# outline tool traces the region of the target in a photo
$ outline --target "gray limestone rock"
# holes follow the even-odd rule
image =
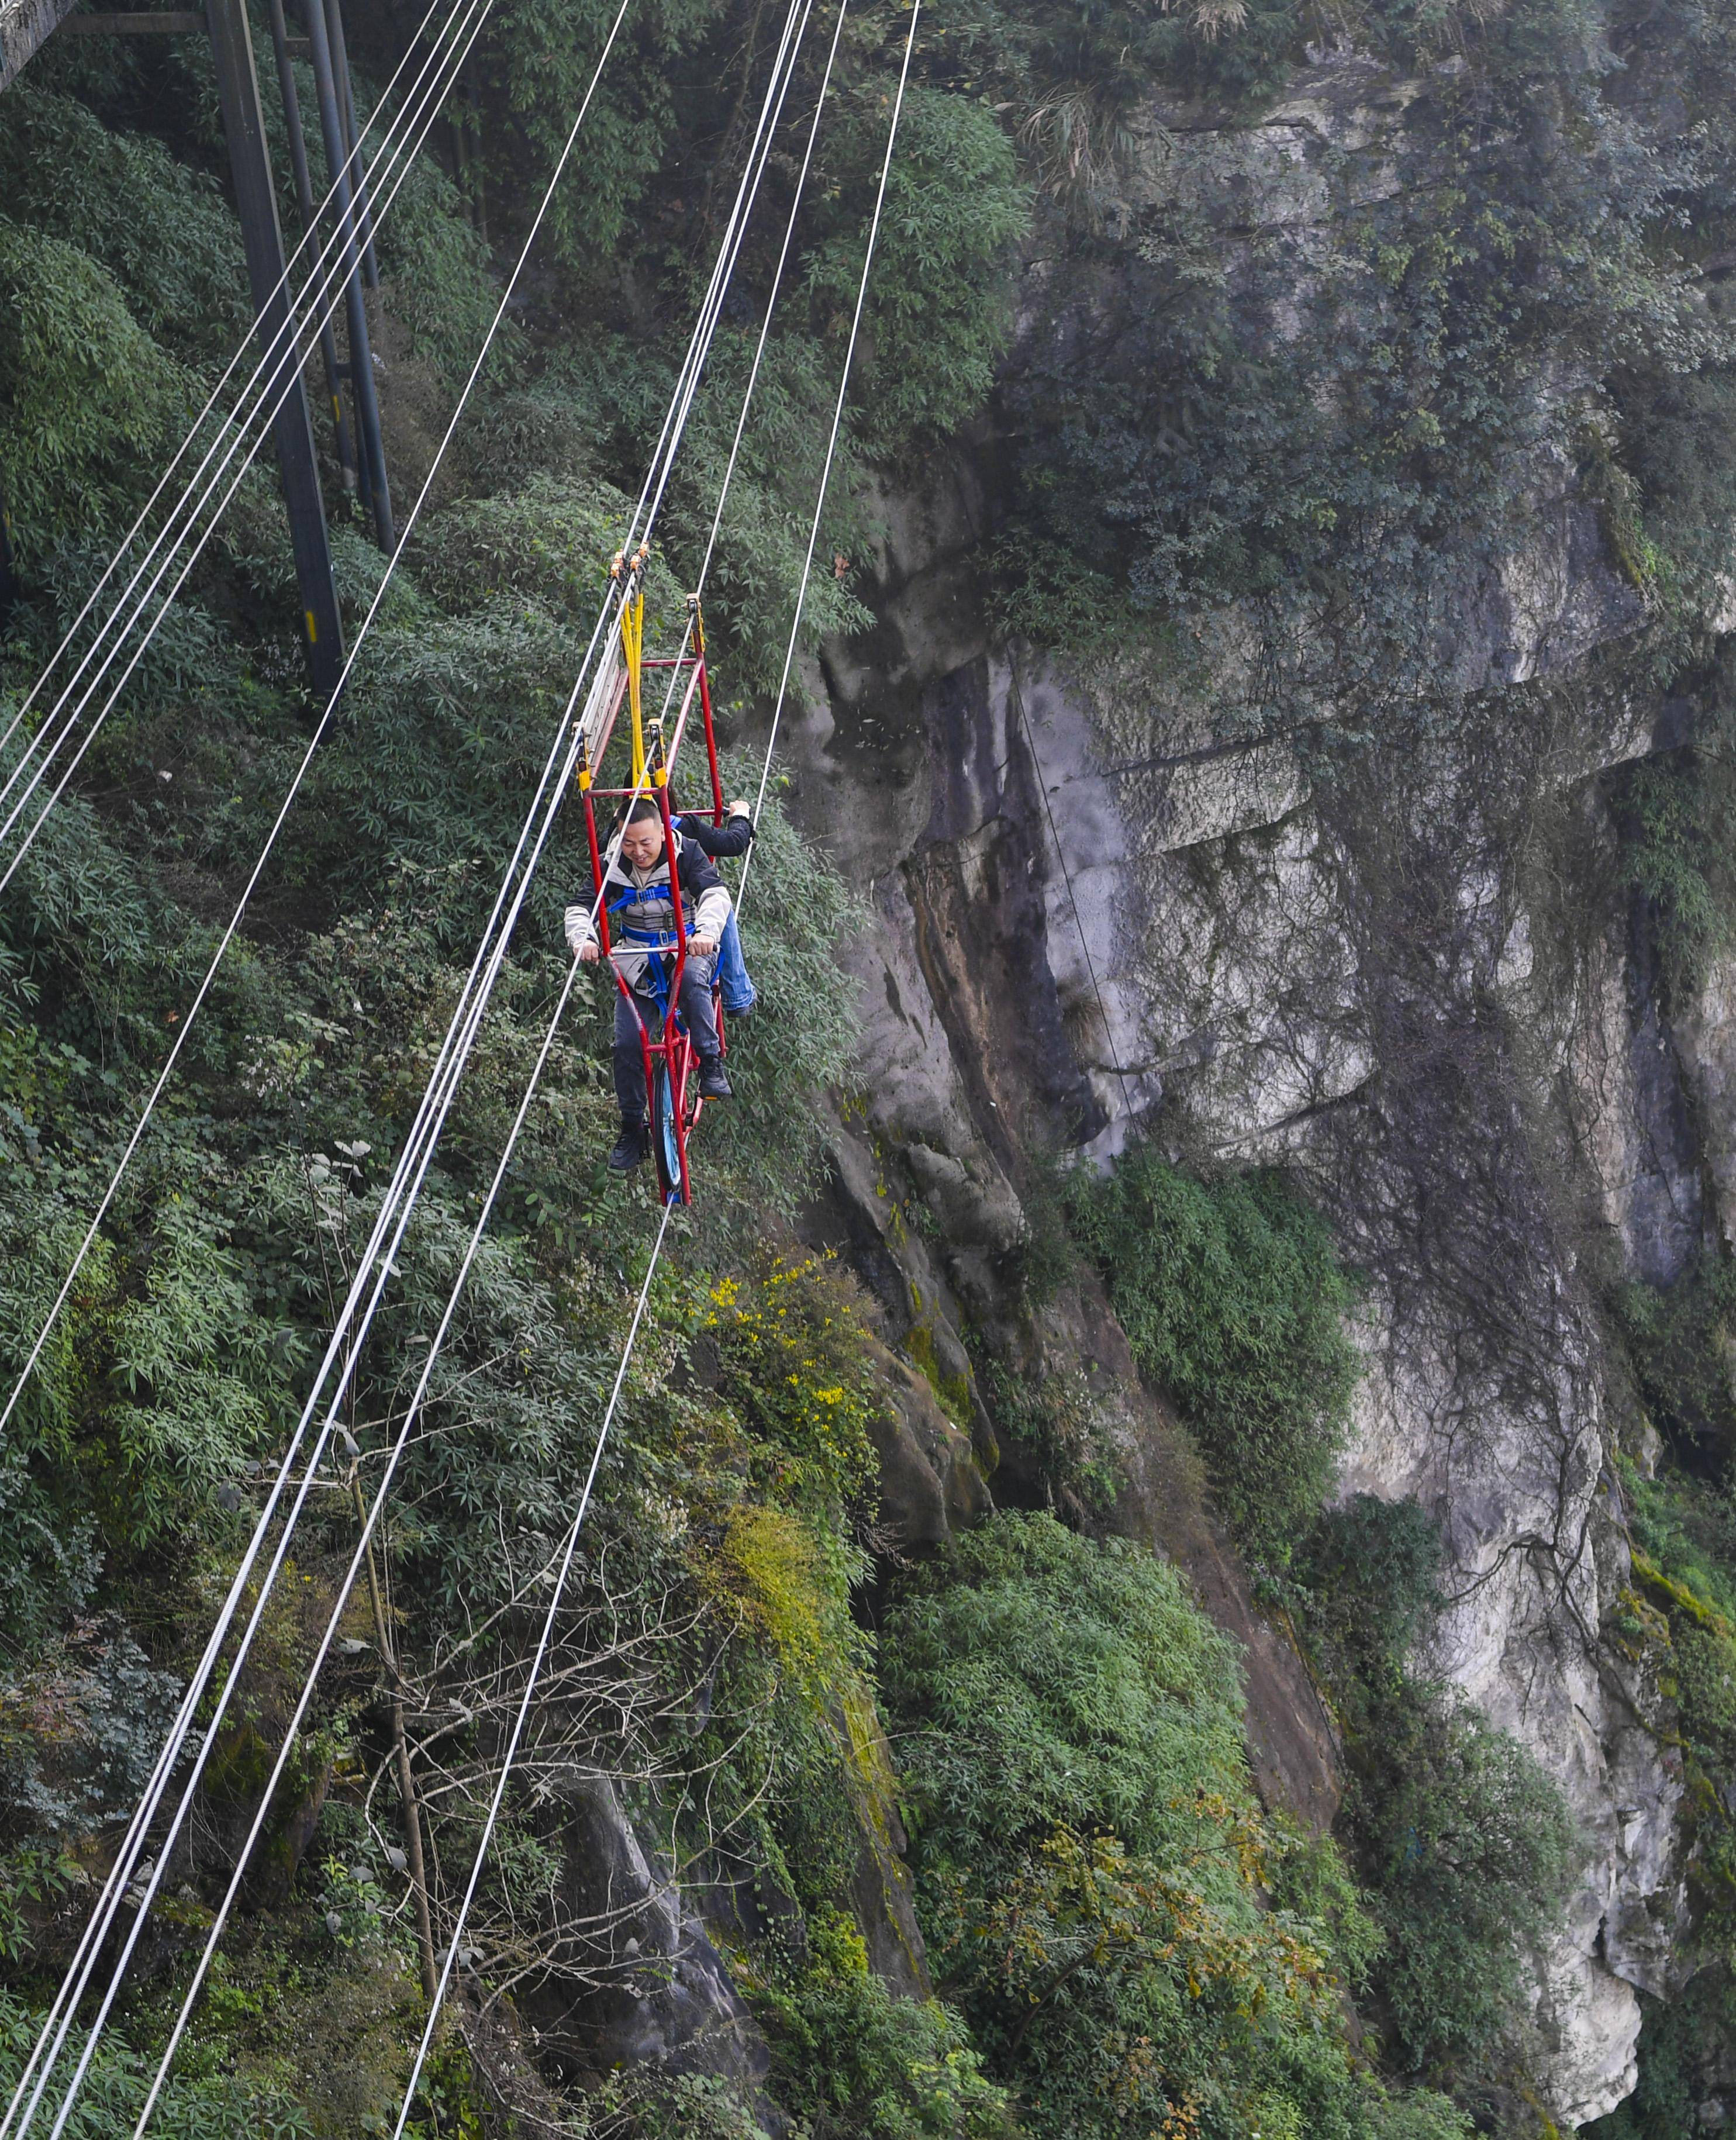
[[[715,2074],[733,2084],[770,2131],[779,2123],[759,2093],[771,2064],[764,2039],[733,1983],[723,1958],[680,1889],[644,1850],[610,1778],[597,1771],[575,1771],[567,1775],[562,1791],[563,1903],[569,1917],[587,1927],[583,1951],[525,2004],[542,2049],[577,2073],[600,2074],[623,2064],[677,2074]]]

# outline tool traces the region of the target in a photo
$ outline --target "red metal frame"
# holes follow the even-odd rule
[[[679,749],[694,689],[690,684],[681,709],[669,763],[664,760],[660,719],[650,726],[647,758],[650,794],[658,804],[669,871],[675,951],[661,1034],[653,1040],[635,993],[614,963],[606,902],[600,898],[596,919],[601,956],[610,963],[618,991],[632,1009],[638,1031],[646,1088],[646,1120],[665,1202],[692,1203],[687,1144],[705,1103],[697,1090],[697,1049],[691,1033],[677,1028],[677,1009],[687,957],[687,936],[674,851],[675,836],[669,786],[674,756]],[[697,603],[691,601],[696,652],[642,661],[643,669],[694,669],[699,696],[715,822],[723,822],[723,800],[703,634]],[[581,754],[578,773],[595,886],[604,886],[604,868],[594,806],[598,798],[631,801],[634,788],[593,788],[589,758]],[[660,1066],[667,1077],[678,1163],[676,1180],[669,1179],[658,1117],[657,1072]],[[713,1012],[722,1055],[728,1050],[716,966],[712,980]],[[607,750],[620,696],[618,693],[603,728],[598,753],[599,763]]]

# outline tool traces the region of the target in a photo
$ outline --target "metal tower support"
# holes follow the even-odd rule
[[[298,94],[294,76],[282,0],[269,0],[269,18],[293,174],[302,227],[317,258],[318,244],[315,227],[314,204]],[[331,409],[336,452],[344,491],[353,493],[356,484],[356,459],[340,390],[341,370],[334,334],[328,313],[323,319],[319,336]]]
[[[278,351],[268,393],[274,402],[289,381],[272,426],[290,526],[313,686],[322,697],[336,689],[344,659],[342,632],[311,420],[287,291],[286,266],[262,107],[244,0],[205,0],[215,72],[262,347]]]
[[[351,155],[350,169],[364,272],[368,288],[377,292],[380,284],[374,243],[366,167],[360,149],[360,135],[355,103],[353,81],[339,0],[326,0],[328,39],[347,146]]]
[[[351,189],[346,169],[348,150],[334,75],[323,0],[303,0],[324,140],[334,191],[345,272],[351,376],[362,457],[380,546],[390,554],[395,546],[370,346],[356,239]]]

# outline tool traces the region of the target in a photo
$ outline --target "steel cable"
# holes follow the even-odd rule
[[[478,998],[475,1009],[473,1018],[470,1023],[469,1032],[466,1039],[473,1038],[476,1021],[479,1020],[485,998]],[[716,308],[713,307],[709,320],[703,323],[704,330],[704,342],[709,345],[709,334],[715,323]],[[152,1868],[153,1877],[152,1884],[147,1890],[145,1907],[148,1907],[150,1897],[154,1891],[155,1881],[160,1879],[162,1869],[161,1863]],[[266,1525],[269,1522],[272,1511],[272,1505],[275,1504],[276,1492],[274,1489],[272,1504],[268,1506],[265,1516],[262,1519],[262,1522],[256,1534],[256,1547],[257,1539],[262,1535]],[[318,1450],[310,1458],[307,1470],[304,1477],[304,1490],[306,1484],[311,1478],[318,1460]],[[328,1360],[335,1350],[336,1343],[340,1341],[343,1334],[346,1318],[341,1317],[339,1330],[334,1333],[334,1342],[333,1347],[328,1348]],[[69,2091],[69,2097],[66,2103],[63,2104],[61,2117],[56,2122],[55,2131],[58,2133],[71,2107],[71,2094]],[[684,423],[685,409],[690,407],[692,396],[692,389],[690,385],[684,396],[684,403],[680,418],[678,423],[678,431],[679,427],[679,423]],[[732,265],[736,251],[738,248],[739,243],[739,234],[738,231],[735,237],[733,244],[727,248],[728,263]],[[282,1483],[282,1479],[287,1476],[291,1465],[293,1461],[294,1449],[292,1445],[291,1455],[287,1460],[278,1483],[279,1490]],[[76,2091],[78,2079],[81,2075],[82,2070],[88,2063],[88,2054],[92,2046],[87,2044],[86,2049],[86,2056],[81,2064],[80,2075],[76,2075],[73,2088]],[[400,1221],[397,1239],[401,1240],[403,1224],[407,1220],[408,1211],[406,1207]],[[169,1756],[164,1766],[172,1765],[174,1756],[173,1750],[165,1749],[165,1752]],[[385,1269],[389,1268],[390,1260],[390,1251],[388,1251],[382,1266],[382,1276]],[[607,608],[606,605],[605,616],[599,619],[599,633],[607,617]],[[39,2087],[37,2097],[32,2102],[32,2109],[34,2109],[36,2101],[39,2100],[41,2091]],[[443,1120],[444,1110],[443,1106],[439,1111],[439,1118]],[[500,945],[500,950],[503,953],[505,939],[503,935]],[[446,1101],[446,1104],[449,1104],[450,1091],[452,1087],[449,1087]],[[461,1053],[468,1053],[468,1043],[460,1050]],[[237,1588],[238,1591],[240,1579],[244,1579],[245,1570],[243,1570],[243,1578],[238,1579]],[[758,181],[758,173],[756,172],[753,181],[754,185],[757,186]],[[419,499],[417,509],[419,513],[422,500]],[[597,635],[593,635],[593,648],[594,650]],[[786,78],[783,86],[787,91],[787,78]],[[422,1164],[425,1170],[426,1158],[425,1155]],[[779,101],[779,108],[781,108],[782,93],[780,91]],[[645,493],[641,493],[641,507],[643,503]],[[432,1146],[431,1141],[428,1147],[428,1151],[431,1152]],[[141,1908],[140,1921],[142,1921],[143,1910]],[[422,497],[426,498],[426,486]],[[214,1641],[220,1637],[221,1630],[218,1630],[218,1637],[213,1637]],[[574,140],[576,136],[576,126],[575,127]],[[721,295],[721,285],[718,292],[720,302]],[[472,383],[473,384],[475,374],[473,373]],[[571,140],[568,145],[569,153],[571,145]],[[376,596],[375,608],[377,609],[378,596]],[[135,1932],[137,1929],[137,1921],[135,1921]],[[478,369],[479,369],[481,361],[479,358]],[[454,420],[455,425],[457,418],[455,414]],[[507,933],[510,932],[510,921]],[[370,621],[371,621],[372,611],[370,611]],[[615,27],[619,28],[619,18]],[[504,310],[504,300],[501,309]],[[396,1245],[396,1240],[393,1244],[395,1249]],[[522,894],[522,887],[521,887],[521,900]],[[497,901],[497,913],[498,907],[498,901]],[[665,481],[667,473],[665,469],[664,478]],[[703,350],[701,355],[701,361],[703,361]],[[380,1230],[376,1229],[376,1238]],[[419,1186],[419,1175],[417,1185]],[[497,316],[497,326],[498,322],[498,316]],[[577,686],[576,686],[575,697],[576,694]],[[540,850],[541,842],[539,840],[538,846]],[[516,901],[514,918],[516,918]],[[438,1135],[438,1126],[434,1133]],[[498,960],[495,970],[498,971]],[[105,2013],[106,2010],[106,2001],[105,2006]],[[541,216],[539,215],[538,220],[540,223]],[[64,2035],[64,2030],[61,2036],[63,2040]],[[267,1795],[268,1801],[269,1796],[269,1792]],[[451,433],[449,431],[449,440]],[[353,1360],[353,1347],[351,1357]],[[120,1882],[117,1880],[117,1887]],[[596,86],[593,81],[593,90]],[[545,202],[545,210],[547,206],[547,202]],[[162,1854],[166,1858],[166,1853]],[[136,1863],[136,1855],[134,1860]],[[552,184],[551,194],[553,189]],[[382,1213],[382,1219],[385,1215]],[[521,268],[523,263],[521,260]],[[382,587],[381,592],[385,591]],[[375,1298],[377,1301],[377,1290]],[[120,1870],[118,1867],[117,1872]],[[763,168],[763,161],[760,168]],[[113,1987],[111,1986],[111,1995]],[[727,273],[725,278],[727,281]]]
[[[248,1859],[262,1828],[339,1622],[369,1548],[378,1519],[423,1401],[510,1159],[553,1043],[559,1012],[547,1032],[508,1139],[439,1327],[426,1352],[418,1382],[403,1419],[391,1455],[377,1485],[346,1574],[338,1588],[337,1601],[303,1685],[272,1773],[262,1789],[254,1820],[239,1852],[228,1891],[218,1912],[165,2049],[135,2133],[142,2133],[159,2097],[203,1981],[238,1895]],[[417,1191],[451,1101],[504,958],[512,930],[554,820],[576,750],[593,714],[599,714],[606,701],[612,678],[606,670],[596,675],[586,705],[586,716],[577,726],[575,743],[534,847],[523,871],[512,906],[498,933],[485,985],[477,990],[467,1021],[463,1042],[454,1058],[443,1099],[415,1186]],[[802,27],[805,26],[812,1],[799,8],[792,7],[777,64],[762,116],[764,147],[759,156],[759,169],[745,174],[738,200],[752,198],[770,146],[772,130],[793,74],[793,61]],[[336,1420],[344,1390],[341,1382],[315,1447],[310,1455],[303,1489],[304,1496]],[[400,1220],[397,1239],[382,1263],[367,1313],[369,1322],[378,1303],[395,1251],[409,1220],[414,1192]],[[570,972],[560,1001],[562,1009],[577,970],[576,963]],[[360,1340],[360,1333],[352,1341],[345,1377],[353,1364]],[[71,2105],[64,2106],[49,2140],[56,2140]],[[708,346],[717,314],[714,307],[709,324],[704,325],[704,342]],[[738,236],[733,246],[724,248],[730,267],[739,248]],[[169,1853],[165,1847],[155,1871],[159,1878]],[[281,1544],[272,1575],[281,1564],[283,1547]],[[255,1610],[255,1625],[264,1604],[263,1593]],[[670,455],[679,443],[679,432],[669,442]],[[687,406],[691,407],[691,391],[686,395]],[[231,1685],[239,1661],[231,1674]],[[768,113],[772,125],[764,124]]]
[[[483,1826],[476,1846],[462,1899],[443,1952],[435,2000],[427,2017],[392,2138],[402,2140],[469,1913],[560,1610],[577,1545],[645,1313],[673,1207],[665,1203],[613,1385],[564,1548]],[[921,2],[914,0],[899,84],[890,123],[887,143],[833,427],[816,511],[816,525],[823,507],[895,143]],[[513,1141],[523,1121],[578,968],[575,961],[542,1048],[512,1131]],[[759,792],[763,801],[775,742],[775,724]],[[510,1141],[494,1180],[497,1189],[511,1152]],[[446,1312],[449,1320],[458,1295],[456,1287]],[[798,626],[806,580],[797,603]],[[480,1237],[480,1221],[470,1251]]]

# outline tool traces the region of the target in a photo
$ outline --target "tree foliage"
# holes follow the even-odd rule
[[[1001,1515],[951,1547],[947,1563],[918,1575],[885,1623],[882,1680],[899,1726],[926,1921],[944,1980],[989,2051],[989,2071],[1019,2089],[1027,2126],[1040,2135],[1114,2134],[1133,2118],[1153,2130],[1218,2137],[1275,2131],[1361,2137],[1407,2129],[1461,2134],[1464,2121],[1439,2099],[1420,2097],[1395,2106],[1358,2066],[1340,2031],[1338,1937],[1366,1961],[1366,1937],[1341,1907],[1342,1876],[1311,1883],[1315,1897],[1341,1890],[1319,1919],[1260,1904],[1290,1847],[1256,1809],[1240,1745],[1238,1675],[1233,1653],[1162,1562],[1115,1541],[1099,1545],[1063,1530],[1051,1517]]]
[[[1310,1522],[1323,1495],[1356,1376],[1356,1354],[1343,1326],[1356,1295],[1336,1262],[1326,1225],[1274,1175],[1228,1176],[1211,1182],[1192,1178],[1145,1147],[1126,1156],[1105,1182],[1078,1182],[1071,1205],[1077,1238],[1099,1264],[1142,1370],[1173,1396],[1197,1435],[1219,1501],[1233,1527],[1257,1553],[1278,1562]]]
[[[1324,1514],[1292,1563],[1295,1598],[1316,1662],[1346,1728],[1351,1780],[1338,1825],[1382,1936],[1369,1977],[1403,2070],[1453,2080],[1492,2073],[1509,2049],[1533,1949],[1543,1939],[1578,1863],[1579,1836],[1560,1789],[1528,1750],[1474,1708],[1458,1689],[1425,1676],[1421,1663],[1439,1606],[1439,1530],[1415,1504],[1359,1495]]]

